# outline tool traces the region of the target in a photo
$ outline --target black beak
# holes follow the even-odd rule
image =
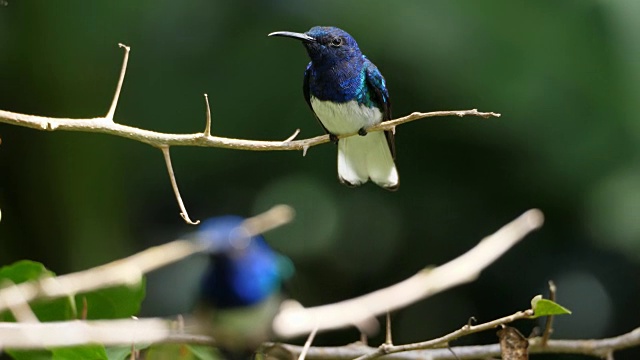
[[[310,36],[303,33],[290,32],[286,31],[276,31],[278,32],[273,32],[267,35],[270,36],[279,36],[293,38],[301,40],[305,42],[314,42],[317,40],[316,39]]]

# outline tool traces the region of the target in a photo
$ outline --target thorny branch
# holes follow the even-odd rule
[[[542,346],[540,337],[528,340],[530,344],[528,349],[530,354],[577,354],[603,358],[614,352],[634,347],[640,346],[640,327],[629,332],[615,337],[599,339],[555,340],[549,340],[546,346]],[[501,356],[499,343],[489,345],[467,346],[450,347],[451,351],[446,348],[433,348],[421,350],[415,350],[385,355],[386,359],[405,360],[442,360],[487,359]],[[306,354],[306,360],[349,360],[375,353],[377,349],[357,343],[339,347],[311,347]],[[274,358],[289,359],[298,355],[302,350],[302,346],[278,343],[263,344],[263,351]]]
[[[211,114],[208,98],[205,93],[206,108],[206,124],[204,132],[189,134],[175,134],[161,133],[120,124],[116,123],[113,119],[125,77],[130,51],[130,47],[123,44],[118,44],[125,52],[119,79],[112,103],[107,114],[103,117],[75,119],[65,118],[55,118],[17,113],[0,110],[0,123],[49,131],[75,131],[93,133],[102,133],[125,138],[144,143],[162,150],[166,160],[174,192],[178,201],[183,219],[190,224],[197,224],[199,221],[191,221],[185,207],[182,202],[178,187],[173,174],[168,156],[170,146],[193,146],[223,148],[241,150],[268,151],[273,150],[302,150],[304,155],[310,147],[329,142],[329,136],[325,135],[299,140],[293,140],[298,134],[299,130],[284,141],[264,141],[240,139],[211,136]],[[500,114],[491,112],[479,112],[474,109],[457,111],[442,111],[425,113],[415,112],[409,115],[396,119],[387,121],[367,129],[369,131],[379,131],[393,129],[397,126],[410,121],[431,117],[458,116],[477,116],[485,118],[500,117]],[[343,135],[339,138],[357,135],[355,134]]]
[[[520,311],[514,314],[485,323],[476,325],[472,325],[466,324],[461,328],[448,334],[438,338],[422,342],[402,345],[398,345],[384,344],[374,351],[356,358],[356,360],[371,360],[388,354],[434,348],[446,346],[450,342],[467,335],[495,328],[500,325],[509,323],[521,319],[525,319],[533,315],[533,310],[529,309],[530,310]]]

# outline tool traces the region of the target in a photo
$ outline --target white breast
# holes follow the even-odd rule
[[[330,101],[322,101],[312,96],[311,99],[311,105],[314,111],[324,126],[330,133],[338,135],[345,134],[351,134],[355,133],[362,128],[366,128],[381,122],[382,118],[382,112],[376,107],[370,108],[364,105],[358,104],[355,100],[345,103],[334,103]]]

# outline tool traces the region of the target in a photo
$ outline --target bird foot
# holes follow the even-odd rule
[[[358,130],[358,135],[362,136],[366,136],[368,132],[367,131],[364,127]]]
[[[329,133],[329,138],[331,142],[337,144],[339,139],[338,140],[338,136],[334,134]]]

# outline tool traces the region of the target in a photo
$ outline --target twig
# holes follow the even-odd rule
[[[529,354],[577,354],[603,358],[616,351],[640,346],[640,327],[629,332],[615,337],[602,339],[556,340],[549,340],[547,346],[542,346],[538,338],[530,339]],[[326,359],[339,360],[351,360],[376,351],[378,349],[358,344],[351,344],[346,346],[336,347],[311,347],[306,355],[306,360],[322,360]],[[417,350],[385,355],[386,359],[405,360],[453,360],[457,359],[445,347],[435,349]],[[492,345],[450,347],[459,359],[484,359],[500,356],[500,344],[490,344]],[[294,357],[301,352],[302,347],[294,345],[277,343],[265,344],[265,348],[284,350],[290,357]]]
[[[108,112],[104,119],[109,122],[113,122],[113,118],[118,102],[121,91],[126,73],[128,62],[129,55],[130,51],[130,47],[129,47],[121,43],[120,42],[119,47],[124,48],[125,52],[122,66],[120,75],[114,96],[112,103]]]
[[[360,323],[385,312],[395,310],[450,288],[476,279],[482,270],[492,263],[529,233],[543,225],[543,213],[539,210],[533,209],[528,211],[483,240],[471,250],[457,258],[436,268],[423,270],[412,277],[394,285],[357,298],[337,303],[310,308],[287,308],[280,312],[274,320],[273,327],[275,333],[282,338],[287,338],[309,333],[317,325],[320,331],[340,328]]]
[[[542,336],[541,345],[544,347],[547,343],[553,330],[552,325],[553,327],[553,322],[554,316],[552,315],[547,317],[546,322],[545,328]],[[556,302],[556,287],[553,281],[550,280],[548,284],[549,286],[549,300]]]
[[[506,324],[520,319],[524,319],[533,315],[533,310],[528,310],[524,311],[520,311],[514,314],[485,323],[476,325],[472,325],[466,324],[461,328],[448,334],[438,338],[426,341],[402,345],[390,345],[384,344],[374,351],[365,355],[360,356],[355,360],[369,360],[377,358],[384,355],[395,353],[426,349],[445,346],[450,342],[459,338],[470,334],[492,329],[500,325]]]
[[[384,345],[392,346],[393,344],[392,336],[391,319],[391,315],[389,311],[387,311],[386,316],[386,328],[385,341]]]
[[[163,154],[166,166],[169,176],[172,187],[181,212],[180,215],[188,224],[192,225],[196,225],[200,223],[200,220],[196,220],[195,222],[190,219],[181,197],[173,169],[171,160],[170,155],[170,151],[169,146],[159,147]]]
[[[306,355],[314,339],[318,329],[317,326],[310,334],[307,340],[304,345],[302,350],[298,358],[298,360],[305,360]]]
[[[28,303],[36,299],[52,299],[119,285],[138,284],[141,280],[142,275],[163,266],[180,260],[198,252],[206,249],[206,245],[185,240],[177,240],[169,243],[147,249],[132,256],[90,269],[84,271],[22,283],[11,287],[0,289],[0,313],[13,307]],[[286,205],[278,205],[265,212],[244,221],[242,226],[246,226],[250,234],[262,233],[289,222],[292,218],[293,211]],[[22,295],[21,297],[12,296],[18,289]]]
[[[296,138],[300,132],[300,131],[299,127],[293,134],[283,141],[286,143],[286,142],[290,142]]]

